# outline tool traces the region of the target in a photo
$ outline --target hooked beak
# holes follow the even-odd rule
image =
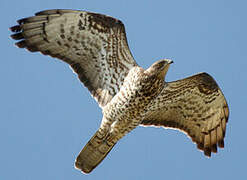
[[[166,59],[168,64],[172,64],[174,62],[172,60],[168,59]]]

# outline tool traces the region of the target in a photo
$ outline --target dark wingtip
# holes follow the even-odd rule
[[[211,157],[211,149],[209,147],[204,149],[204,154],[209,157]]]
[[[215,144],[211,146],[211,150],[212,152],[217,153],[217,145]]]
[[[9,30],[13,32],[17,32],[21,31],[21,29],[20,25],[16,25],[9,28]]]
[[[25,40],[23,40],[14,44],[16,45],[16,46],[20,48],[25,48],[26,47],[26,43]]]
[[[19,40],[24,38],[23,34],[21,33],[15,33],[17,34],[12,34],[11,37],[12,38],[16,40]]]
[[[218,142],[218,146],[221,148],[224,148],[224,140],[222,140]]]
[[[25,20],[27,18],[25,18],[17,20],[18,25],[19,24],[22,24]]]
[[[198,149],[203,150],[204,148],[204,147],[203,143],[198,143],[197,146]]]

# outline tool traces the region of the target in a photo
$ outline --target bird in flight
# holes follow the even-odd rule
[[[134,59],[129,49],[124,26],[121,21],[108,16],[85,11],[69,10],[57,10],[47,10],[36,13],[34,16],[18,20],[18,25],[11,27],[10,30],[14,33],[10,36],[14,39],[19,41],[15,44],[20,48],[25,48],[32,52],[41,52],[42,54],[57,58],[69,64],[77,75],[81,82],[86,86],[101,108],[103,116],[101,124],[99,128],[81,151],[75,161],[75,167],[85,173],[90,173],[106,156],[120,139],[138,126],[153,126],[177,129],[185,133],[196,143],[198,148],[203,151],[205,155],[210,157],[212,152],[217,153],[217,147],[223,148],[227,120],[228,122],[229,111],[227,103],[222,92],[214,79],[208,73],[201,73],[179,80],[171,82],[165,82],[165,76],[172,61],[168,59],[163,59],[158,61],[153,64],[146,70],[139,66]]]

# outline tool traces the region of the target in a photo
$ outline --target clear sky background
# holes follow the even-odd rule
[[[27,0],[1,0],[1,25],[0,32],[1,36],[0,89],[0,179],[39,180],[47,179],[60,180],[91,180],[100,179],[113,180],[140,179],[144,180],[157,179],[198,179],[202,180],[211,179],[246,179],[246,167],[247,137],[246,132],[247,120],[245,115],[247,95],[247,22],[247,1],[241,0],[156,0],[144,0],[140,1],[128,0],[50,0],[35,1]],[[81,9],[109,15],[122,20],[125,25],[130,48],[138,64],[146,68],[156,61],[162,58],[171,58],[175,62],[170,67],[167,77],[168,82],[179,79],[201,72],[207,72],[213,76],[222,90],[229,104],[230,114],[225,141],[225,149],[219,149],[218,155],[213,154],[210,159],[205,157],[202,152],[198,151],[195,144],[181,132],[159,128],[149,128],[139,127],[123,138],[114,148],[103,162],[90,175],[84,175],[74,168],[74,160],[81,149],[99,127],[102,115],[99,107],[88,91],[79,81],[66,64],[50,57],[16,48],[13,40],[9,38],[10,34],[9,27],[16,24],[16,20],[25,17],[31,16],[38,11],[57,8]]]

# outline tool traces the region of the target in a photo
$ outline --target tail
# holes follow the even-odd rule
[[[116,143],[111,143],[106,140],[102,136],[98,130],[81,151],[76,159],[75,163],[75,167],[85,173],[89,173],[104,159],[111,150]]]

